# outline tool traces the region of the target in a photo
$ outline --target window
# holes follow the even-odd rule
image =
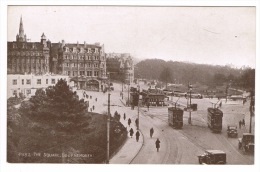
[[[51,82],[53,84],[55,84],[55,79],[52,79]]]
[[[48,84],[48,79],[46,79],[46,84]]]
[[[17,96],[17,90],[13,90],[13,96]]]
[[[74,65],[72,66],[77,67],[77,64],[75,63],[72,64]]]
[[[94,76],[98,76],[98,71],[94,71]]]
[[[27,89],[26,92],[27,95],[31,94],[31,90],[29,89]]]
[[[96,63],[94,63],[94,67],[97,68],[98,68],[98,64]]]
[[[91,53],[91,48],[88,48],[88,53]]]
[[[65,63],[65,66],[68,67],[69,67],[69,63]]]
[[[91,56],[88,56],[88,60],[91,60]]]
[[[37,79],[37,83],[38,85],[41,84],[41,79]]]
[[[84,67],[84,63],[80,63],[80,67]]]
[[[17,80],[15,79],[13,79],[13,85],[17,85]]]
[[[24,79],[22,79],[22,85],[24,85]]]
[[[70,71],[68,71],[68,76],[70,76]]]
[[[87,71],[87,76],[92,76],[92,71]]]
[[[95,53],[98,53],[98,48],[95,48]]]
[[[77,75],[77,71],[73,71],[73,76],[76,76]]]
[[[80,71],[80,75],[85,75],[85,71]]]

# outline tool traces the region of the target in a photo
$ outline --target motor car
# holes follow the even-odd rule
[[[254,153],[254,134],[248,133],[243,133],[243,134],[242,138],[239,138],[238,141],[238,148],[243,150],[246,153]]]
[[[237,137],[238,135],[237,130],[237,126],[235,125],[228,125],[227,128],[227,136],[230,137]]]
[[[199,164],[226,164],[226,153],[224,151],[220,150],[206,150],[204,153],[204,154],[198,156]]]
[[[185,95],[186,98],[189,98],[191,96],[191,98],[196,98],[201,99],[204,97],[199,93],[191,92],[191,95],[190,93],[190,92],[186,92]]]

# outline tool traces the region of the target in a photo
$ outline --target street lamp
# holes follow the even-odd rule
[[[110,115],[111,117],[110,110],[110,75],[111,74],[107,73],[108,79],[108,110],[107,125],[107,156],[106,163],[109,164],[109,151],[110,135]]]
[[[128,104],[127,102],[128,106],[130,106],[129,99],[129,92],[130,80],[130,74],[128,72]]]
[[[138,80],[138,86],[137,84],[138,90],[138,116],[137,120],[138,118],[137,126],[137,130],[139,130],[139,122],[140,124],[139,119],[139,107],[140,109],[139,105],[140,107],[139,103],[140,91],[139,79]],[[138,77],[139,78],[139,74]]]
[[[250,94],[251,99],[250,104],[250,109],[249,107],[250,111],[250,120],[249,133],[251,133],[252,129],[251,131],[252,125],[252,118],[253,112],[254,102],[253,95],[254,97],[253,89]]]
[[[191,124],[191,98],[192,84],[191,86],[190,82],[188,87],[190,92],[190,103],[189,112],[189,116],[188,123]]]

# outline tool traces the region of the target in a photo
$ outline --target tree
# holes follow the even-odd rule
[[[160,81],[167,83],[166,84],[166,90],[167,88],[167,84],[172,81],[172,74],[170,68],[167,67],[163,69],[160,75]]]

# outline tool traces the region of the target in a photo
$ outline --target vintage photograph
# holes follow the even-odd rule
[[[208,164],[219,165],[255,165],[255,79],[256,57],[256,7],[252,6],[104,6],[30,6],[8,5],[7,11],[7,163],[120,164],[159,164],[204,165]]]

